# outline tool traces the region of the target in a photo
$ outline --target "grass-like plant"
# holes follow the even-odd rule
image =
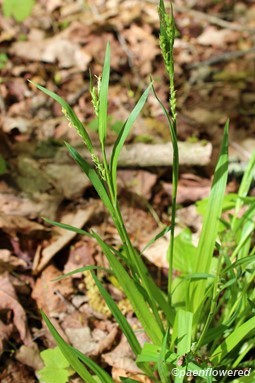
[[[225,382],[231,375],[236,383],[245,383],[254,382],[255,372],[245,376],[254,365],[251,354],[255,347],[255,294],[254,290],[255,264],[255,252],[253,246],[255,203],[254,198],[248,197],[255,167],[255,153],[251,158],[237,194],[231,196],[224,196],[228,174],[228,121],[225,125],[221,150],[215,171],[209,198],[203,204],[203,225],[197,248],[192,244],[191,235],[186,231],[175,238],[174,234],[179,166],[176,121],[176,98],[174,82],[174,70],[173,49],[175,34],[175,28],[172,7],[169,14],[165,10],[164,0],[159,1],[160,29],[160,44],[170,85],[169,112],[158,98],[152,81],[142,95],[123,126],[115,142],[110,160],[106,158],[105,145],[107,133],[107,104],[110,69],[110,46],[107,44],[102,75],[95,88],[91,82],[91,94],[95,113],[98,119],[98,132],[101,148],[101,159],[96,155],[92,142],[87,131],[72,109],[61,97],[37,84],[37,87],[59,103],[71,127],[75,128],[89,151],[93,165],[84,160],[74,147],[66,142],[67,149],[75,161],[90,180],[117,228],[122,244],[121,251],[105,242],[95,231],[88,232],[68,225],[46,220],[52,224],[92,238],[99,244],[110,265],[108,272],[113,273],[133,308],[134,312],[151,342],[141,346],[133,329],[97,276],[97,266],[86,266],[80,270],[90,270],[97,286],[121,330],[125,335],[136,358],[137,364],[152,381],[164,383],[172,382],[179,383],[192,380],[198,382],[203,381],[210,382],[214,381],[212,372],[221,368],[229,373],[221,376],[220,381]],[[150,241],[149,246],[168,231],[171,232],[168,254],[169,266],[168,287],[166,292],[157,286],[143,260],[142,256],[133,246],[123,220],[118,200],[117,179],[118,160],[123,146],[132,126],[142,109],[151,90],[162,107],[169,127],[173,148],[174,157],[172,171],[173,192],[171,226],[166,228]],[[58,346],[74,371],[87,383],[113,383],[112,377],[92,360],[65,342],[58,333],[46,315],[42,313],[43,318],[55,339]],[[222,219],[222,211],[229,210],[228,218]],[[122,382],[137,382],[133,379],[122,378]],[[178,270],[177,277],[173,278],[173,270]]]

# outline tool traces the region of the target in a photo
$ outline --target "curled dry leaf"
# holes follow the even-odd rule
[[[42,273],[36,282],[32,293],[32,297],[36,302],[39,308],[43,310],[45,313],[51,317],[58,317],[62,314],[67,313],[70,309],[68,302],[66,299],[73,291],[72,284],[70,278],[58,281],[53,282],[53,280],[61,276],[61,272],[53,265],[49,265]]]
[[[0,214],[0,228],[5,232],[10,235],[15,237],[17,233],[20,233],[28,235],[33,236],[37,233],[43,232],[45,231],[45,227],[39,224],[24,217],[18,215],[14,215]]]
[[[116,325],[107,320],[101,321],[95,321],[94,324],[95,328],[92,330],[89,326],[89,318],[90,314],[88,310],[83,312],[76,310],[65,317],[61,324],[61,326],[65,334],[68,338],[71,344],[84,354],[90,356],[95,356],[100,355],[105,352],[111,348],[116,338],[118,330]]]
[[[44,268],[50,261],[54,256],[57,253],[73,239],[77,234],[74,232],[59,228],[54,229],[59,235],[57,239],[53,241],[53,242],[43,249],[42,254],[42,258],[40,263],[35,272],[39,272],[44,269]],[[62,218],[61,223],[64,223],[73,226],[77,228],[82,228],[90,218],[91,218],[95,211],[95,203],[86,207],[86,209],[80,209],[73,213],[68,213]]]
[[[8,309],[13,312],[13,323],[19,333],[21,339],[24,344],[28,346],[32,344],[32,340],[30,332],[27,326],[26,318],[26,314],[23,308],[18,301],[14,288],[11,282],[9,274],[6,272],[0,275],[0,310],[4,310]],[[8,327],[9,332],[12,327]]]
[[[124,371],[128,374],[143,374],[141,370],[137,366],[135,362],[135,356],[124,334],[122,334],[120,343],[111,351],[102,355],[105,362],[114,368],[119,369],[123,372]],[[147,336],[142,330],[141,325],[136,318],[127,318],[129,323],[136,332],[137,329],[137,334],[136,334],[140,344],[143,345],[144,343],[149,341]],[[120,376],[126,376],[125,374]]]
[[[4,272],[5,271],[11,271],[14,269],[18,267],[24,267],[26,266],[26,262],[23,260],[13,255],[11,251],[7,249],[3,249],[1,250],[0,251],[0,274]]]
[[[11,53],[23,59],[34,61],[37,61],[49,63],[54,63],[58,62],[59,68],[69,68],[75,66],[82,70],[86,70],[90,61],[91,61],[91,56],[83,49],[81,49],[79,45],[68,40],[63,38],[62,36],[54,36],[56,37],[38,41],[21,41],[14,43],[11,49]]]
[[[126,377],[142,383],[153,383],[153,381],[146,376],[141,373],[139,375],[138,373],[134,374],[128,372],[124,369],[119,368],[117,367],[113,367],[112,370],[112,377],[114,381],[114,382],[121,383],[120,377]]]
[[[4,342],[9,339],[14,329],[14,328],[13,324],[5,325],[0,319],[0,356],[1,356],[4,350]]]

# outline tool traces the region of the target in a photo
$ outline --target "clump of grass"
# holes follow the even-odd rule
[[[210,368],[216,370],[220,368],[232,371],[238,370],[240,375],[234,374],[236,383],[253,382],[255,378],[255,372],[244,378],[240,374],[255,364],[250,356],[255,346],[255,293],[254,289],[255,265],[255,251],[251,244],[254,231],[255,200],[248,196],[255,166],[255,152],[250,160],[238,193],[229,200],[225,195],[228,172],[228,121],[225,125],[221,150],[214,174],[210,195],[204,206],[204,221],[197,248],[192,244],[190,235],[174,236],[179,167],[176,118],[176,93],[174,85],[174,68],[173,49],[175,34],[175,28],[172,7],[168,16],[163,0],[160,0],[159,8],[160,22],[160,44],[170,85],[169,112],[163,105],[157,96],[152,81],[147,87],[124,124],[117,138],[112,151],[111,158],[107,161],[105,150],[108,117],[107,104],[110,70],[110,46],[107,44],[103,72],[95,88],[91,82],[92,101],[98,121],[98,132],[101,148],[102,160],[96,156],[92,142],[87,131],[69,105],[56,94],[38,85],[38,88],[59,102],[70,125],[75,128],[90,152],[93,165],[89,164],[70,144],[66,143],[67,149],[75,161],[90,180],[110,215],[118,231],[122,244],[122,251],[109,245],[94,231],[89,232],[67,225],[47,220],[51,224],[91,237],[99,244],[109,263],[111,272],[117,279],[150,341],[142,347],[137,338],[136,334],[115,302],[97,277],[97,266],[87,266],[79,270],[89,270],[102,296],[126,337],[135,356],[137,364],[146,375],[156,382],[185,382],[190,380],[212,382],[213,376],[205,372]],[[118,199],[117,180],[117,171],[119,155],[132,126],[146,102],[148,94],[152,91],[162,107],[169,127],[173,148],[174,158],[172,170],[173,188],[171,226],[164,229],[148,243],[148,247],[170,229],[171,237],[167,256],[169,261],[168,289],[167,294],[156,285],[141,256],[132,244],[122,217]],[[61,351],[72,367],[86,383],[113,383],[112,377],[93,361],[65,342],[58,333],[46,315],[42,313],[44,319]],[[221,218],[223,211],[231,208],[235,211],[225,219]],[[137,382],[132,379],[122,378],[123,382]],[[178,277],[173,278],[173,269],[178,270]],[[225,382],[228,376],[222,376],[221,381]],[[245,207],[244,212],[241,216],[240,211]]]

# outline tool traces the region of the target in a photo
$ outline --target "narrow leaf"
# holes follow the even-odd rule
[[[105,206],[113,217],[115,216],[115,213],[111,202],[103,182],[99,177],[96,171],[90,166],[72,146],[67,143],[66,144],[66,145],[71,155],[76,162],[81,168],[90,180],[98,194],[100,198],[103,202]]]
[[[115,273],[115,274],[127,297],[132,305],[133,309],[144,328],[145,331],[152,341],[156,344],[160,344],[163,336],[160,328],[158,324],[147,305],[146,301],[133,280],[119,261],[113,254],[109,246],[105,243],[102,240],[95,232],[94,237],[97,241],[102,249]]]
[[[85,235],[89,237],[92,237],[92,235],[88,232],[84,230],[77,228],[71,225],[66,224],[59,222],[54,221],[44,217],[42,217],[43,220],[48,223],[54,226],[67,230],[74,232],[78,234]]]
[[[94,273],[92,271],[92,275],[95,282],[101,294],[109,308],[111,312],[114,316],[120,327],[120,328],[125,335],[131,348],[136,356],[141,352],[141,347],[137,339],[133,330],[125,317],[122,313],[113,299],[107,291],[103,286]]]
[[[34,83],[30,81],[30,82],[40,90],[52,98],[56,101],[62,106],[62,110],[65,115],[71,126],[75,128],[77,132],[80,136],[90,152],[92,153],[93,151],[93,146],[90,138],[84,126],[68,103],[58,95],[42,86]]]
[[[254,331],[255,325],[255,317],[253,317],[247,321],[234,330],[215,350],[210,358],[210,360],[213,364],[218,365],[219,365],[226,355],[232,351],[251,331]]]
[[[221,214],[228,173],[228,132],[229,122],[227,122],[224,131],[224,136],[220,155],[215,172],[212,186],[208,202],[207,210],[204,219],[203,225],[196,256],[197,260],[196,271],[198,273],[209,273],[213,256],[216,241],[218,232],[219,220]],[[189,301],[191,304],[193,314],[198,310],[204,299],[205,295],[206,281],[199,281],[191,285],[190,292],[191,292]]]
[[[104,370],[96,363],[78,350],[72,347],[71,348],[72,352],[90,369],[91,369],[96,376],[100,379],[102,383],[114,383],[113,379],[110,377],[108,373]]]
[[[171,230],[171,226],[167,226],[149,241],[142,250],[142,253],[147,249],[154,243],[159,239],[162,237]]]
[[[120,132],[116,141],[113,148],[111,157],[110,164],[113,182],[116,188],[116,177],[118,162],[121,150],[134,122],[140,113],[147,99],[150,90],[152,86],[152,84],[150,84],[146,90],[144,92],[131,113],[125,123],[121,131]],[[116,195],[116,191],[115,189],[115,193]]]
[[[98,115],[99,131],[99,138],[102,146],[104,147],[107,129],[107,122],[108,94],[109,81],[110,71],[110,45],[108,42],[106,49],[104,64],[101,83],[100,85],[99,102],[99,111]]]
[[[73,353],[72,347],[67,344],[59,334],[50,321],[44,312],[42,312],[42,316],[45,322],[61,351],[71,366],[79,375],[86,383],[97,383],[90,373],[88,371],[86,368],[80,361],[74,352]]]

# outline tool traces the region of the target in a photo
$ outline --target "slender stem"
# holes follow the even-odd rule
[[[116,216],[118,220],[117,228],[120,235],[127,247],[128,252],[134,266],[135,266],[135,270],[138,276],[141,280],[142,284],[147,292],[150,300],[150,306],[162,332],[164,332],[164,327],[161,319],[159,315],[157,307],[155,303],[156,302],[155,297],[151,296],[151,292],[149,284],[148,276],[144,274],[145,269],[145,265],[141,259],[137,254],[130,240],[130,238],[126,230],[120,210],[118,204],[115,206],[116,210]]]
[[[171,306],[172,298],[172,292],[173,274],[173,270],[174,248],[175,225],[176,217],[176,208],[177,190],[178,186],[179,168],[179,159],[178,144],[173,145],[173,149],[174,156],[173,156],[172,179],[172,202],[171,223],[172,227],[171,231],[170,242],[168,249],[169,268],[168,279],[168,297],[169,303]],[[172,122],[173,128],[174,133],[176,134],[176,122],[175,118]],[[177,143],[177,138],[175,134],[174,140],[175,138]]]

